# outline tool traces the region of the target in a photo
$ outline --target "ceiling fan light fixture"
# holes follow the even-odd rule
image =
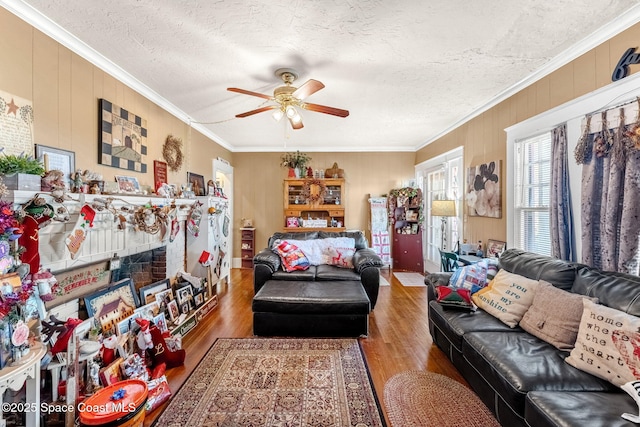
[[[290,118],[293,123],[300,123],[302,119],[299,113],[296,112],[294,116]]]
[[[277,111],[276,109],[272,115],[273,119],[277,122],[281,120],[284,114],[283,110],[282,109],[278,109]]]
[[[290,105],[286,107],[286,114],[288,118],[292,119],[298,114],[296,110],[293,106]]]

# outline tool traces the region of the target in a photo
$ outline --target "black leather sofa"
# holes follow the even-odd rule
[[[368,334],[368,315],[377,302],[379,287],[380,267],[384,265],[380,257],[368,245],[367,240],[362,232],[333,232],[316,231],[297,233],[274,233],[269,239],[267,247],[254,256],[254,297],[252,302],[254,334],[274,336],[362,336]],[[275,241],[291,239],[296,240],[323,239],[331,237],[349,237],[355,240],[355,252],[353,258],[353,268],[345,268],[332,265],[311,265],[308,269],[286,272],[281,266],[281,260],[278,254],[270,249]]]
[[[622,412],[638,413],[638,407],[630,396],[609,382],[577,369],[563,361],[569,354],[529,334],[518,326],[514,330],[479,308],[475,313],[444,308],[436,301],[435,286],[448,284],[451,273],[432,273],[424,278],[428,287],[429,311],[429,327],[434,343],[442,349],[503,426],[513,427],[582,426],[635,426],[621,417]],[[536,280],[544,280],[567,291],[598,298],[600,303],[635,316],[640,316],[640,277],[597,270],[588,267],[510,248],[500,257],[500,268]]]

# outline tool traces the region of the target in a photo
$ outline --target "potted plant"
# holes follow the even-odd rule
[[[297,178],[303,176],[306,165],[312,160],[308,155],[297,150],[296,152],[289,153],[285,153],[281,158],[282,162],[282,166],[293,170]]]
[[[28,156],[23,153],[19,155],[2,153],[0,156],[0,173],[4,178],[4,182],[8,189],[13,190],[31,190],[40,191],[41,187],[41,177],[45,172],[43,164],[32,156]]]

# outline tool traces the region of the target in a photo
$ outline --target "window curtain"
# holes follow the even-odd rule
[[[578,143],[575,154],[576,161],[582,165],[582,263],[601,269],[639,275],[638,252],[640,232],[640,122],[638,118],[639,107],[635,104],[630,107],[609,110],[586,117],[583,123],[583,134]],[[632,110],[636,115],[636,121],[629,125],[625,125],[625,117]]]
[[[574,228],[572,218],[572,211],[568,169],[568,145],[566,135],[566,123],[552,130],[551,175],[550,202],[551,241],[552,251],[552,255],[557,258],[569,261],[575,261],[576,256],[574,245]]]

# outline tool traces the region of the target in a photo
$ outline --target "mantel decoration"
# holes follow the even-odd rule
[[[323,201],[327,190],[327,188],[323,181],[318,179],[306,179],[303,184],[302,193],[303,198],[309,203],[313,205]]]
[[[170,134],[167,137],[163,146],[162,154],[164,159],[169,167],[171,171],[177,171],[181,168],[183,161],[182,144],[182,140]]]
[[[312,160],[308,155],[297,150],[296,152],[287,153],[283,154],[281,158],[282,166],[294,171],[295,177],[300,178],[302,175],[306,165]]]

